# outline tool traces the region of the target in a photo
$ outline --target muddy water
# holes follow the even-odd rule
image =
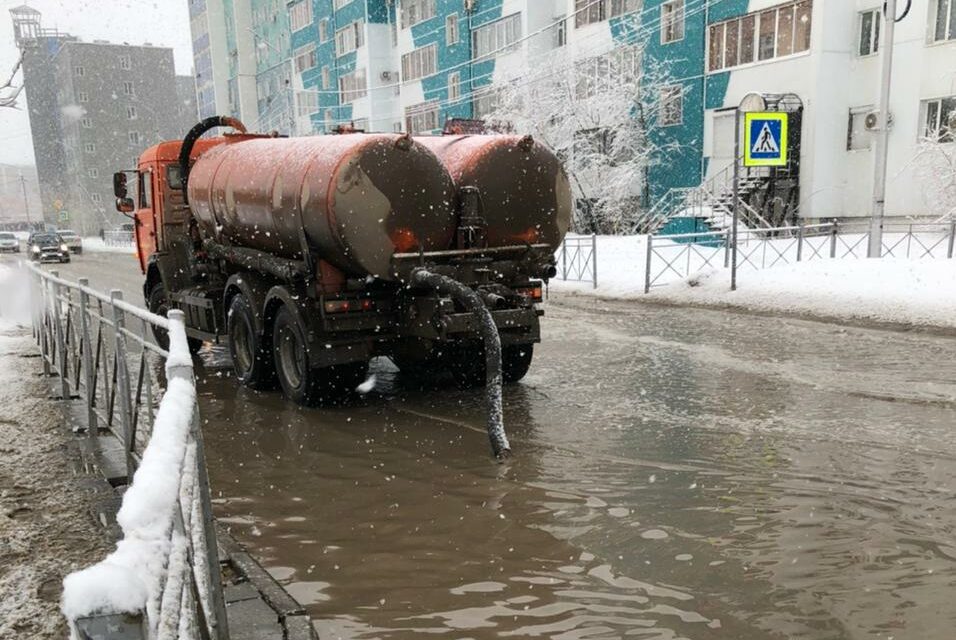
[[[220,352],[208,352],[201,390],[213,484],[220,492],[216,510],[268,569],[306,605],[322,638],[513,637],[592,638],[951,638],[956,620],[955,503],[956,340],[713,312],[565,301],[549,305],[544,342],[529,378],[506,393],[506,420],[517,455],[504,466],[490,463],[479,396],[438,381],[430,389],[407,388],[388,363],[377,363],[375,391],[342,407],[303,411],[272,395],[236,389]]]

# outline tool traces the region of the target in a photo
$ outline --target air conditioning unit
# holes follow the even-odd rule
[[[391,81],[392,79],[393,73],[390,71],[382,71],[380,75],[381,80],[387,82]]]
[[[473,12],[476,4],[476,0],[464,0],[464,8],[466,12]]]
[[[864,118],[864,128],[866,131],[875,132],[880,130],[881,126],[880,110],[874,110],[867,113]],[[893,116],[891,112],[887,118],[887,127],[891,128],[893,124]]]

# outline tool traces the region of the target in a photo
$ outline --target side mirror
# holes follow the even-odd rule
[[[116,207],[117,211],[125,214],[134,212],[135,206],[133,199],[128,197],[117,197],[116,202]]]
[[[113,188],[115,197],[119,200],[127,199],[128,194],[127,181],[127,177],[125,172],[116,172],[113,176]],[[119,210],[119,201],[116,206]]]

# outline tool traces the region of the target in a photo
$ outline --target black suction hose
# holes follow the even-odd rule
[[[218,127],[230,127],[242,133],[247,133],[246,128],[242,122],[235,118],[224,116],[213,116],[205,119],[194,126],[184,137],[179,155],[178,162],[180,168],[181,182],[184,201],[188,205],[188,179],[190,168],[190,156],[196,141],[209,130]]]
[[[460,301],[468,311],[474,315],[484,343],[486,371],[486,396],[488,407],[487,430],[493,453],[498,460],[510,457],[511,449],[503,424],[502,397],[502,370],[500,337],[492,315],[477,292],[452,278],[430,272],[423,268],[413,270],[411,278],[412,285],[426,286]]]

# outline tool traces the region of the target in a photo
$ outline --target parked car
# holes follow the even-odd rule
[[[76,232],[72,230],[58,230],[58,233],[63,239],[67,245],[71,254],[82,254],[82,240]]]
[[[19,241],[13,233],[5,232],[0,232],[0,252],[5,252],[20,253],[20,246]]]
[[[30,235],[28,242],[31,260],[39,262],[43,262],[54,261],[62,263],[70,263],[70,257],[69,249],[67,245],[59,234],[54,232],[37,232]]]

